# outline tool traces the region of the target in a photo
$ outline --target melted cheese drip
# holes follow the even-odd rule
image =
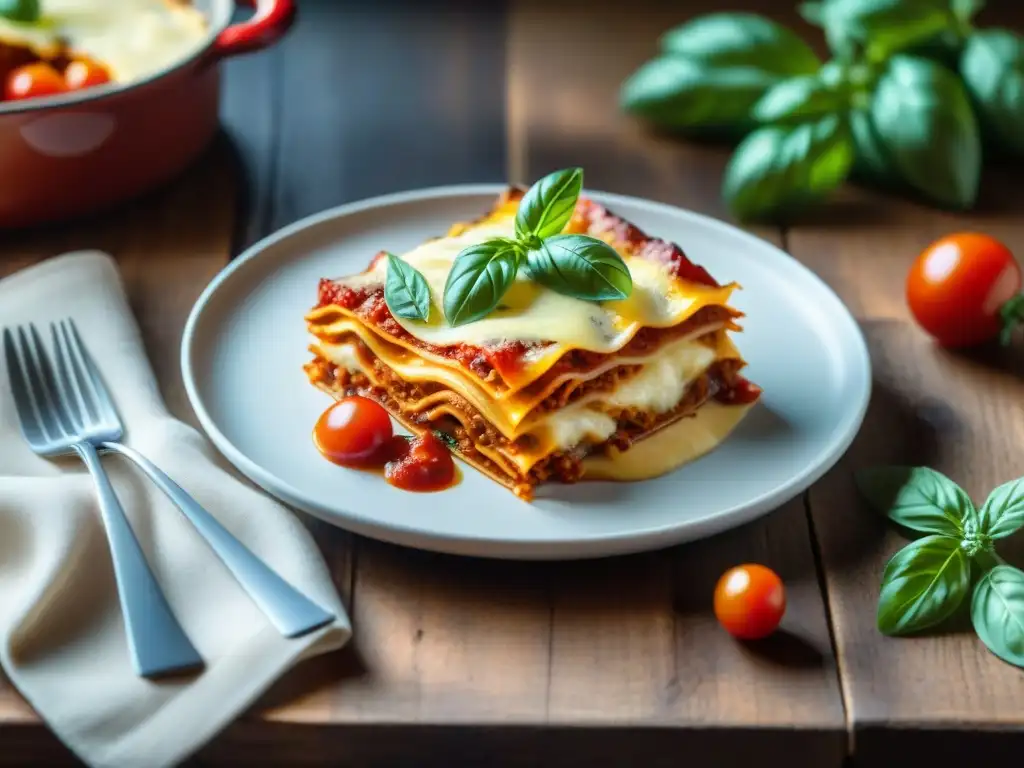
[[[458,253],[465,248],[494,237],[514,236],[514,216],[494,216],[458,234],[426,242],[401,257],[421,272],[430,286],[434,308],[427,322],[402,318],[395,318],[413,336],[434,345],[447,346],[463,343],[480,346],[499,344],[507,338],[527,342],[551,341],[555,343],[527,362],[528,378],[535,378],[572,347],[608,354],[619,349],[643,326],[668,327],[678,324],[704,306],[726,304],[736,286],[730,285],[717,288],[681,281],[669,273],[663,265],[646,259],[629,256],[624,257],[633,279],[633,291],[627,299],[597,303],[565,296],[531,281],[522,269],[496,310],[480,320],[456,327],[449,326],[441,308],[447,276]],[[387,271],[387,259],[380,259],[369,272],[343,279],[342,283],[354,287],[383,284]]]
[[[205,17],[195,8],[166,0],[42,0],[42,19],[36,24],[20,24],[0,17],[0,41],[30,48],[43,58],[53,56],[59,49],[59,41],[64,38],[72,53],[82,53],[106,67],[113,80],[123,82],[139,79],[179,62],[198,49],[209,33]]]
[[[627,451],[589,457],[583,460],[585,480],[640,481],[664,475],[706,454],[723,442],[749,412],[751,405],[723,405],[713,401],[707,403],[692,417],[683,419],[632,445]]]

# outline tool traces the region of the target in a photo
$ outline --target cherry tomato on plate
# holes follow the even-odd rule
[[[960,232],[948,235],[932,243],[916,259],[909,272],[906,284],[906,297],[909,308],[917,323],[942,346],[960,347],[978,344],[999,336],[1007,344],[1014,328],[1024,317],[1024,298],[1020,294],[1022,283],[1022,272],[1012,253],[1003,243],[988,235],[974,232]]]
[[[102,85],[110,81],[109,74],[103,66],[89,59],[76,59],[69,64],[65,70],[64,77],[66,85],[69,90],[77,90]]]
[[[314,429],[314,437],[317,447],[326,458],[336,463],[349,466],[364,466],[377,463],[383,464],[381,453],[389,448],[393,435],[393,426],[387,411],[375,401],[356,395],[340,399],[333,404],[321,415]]]
[[[719,623],[731,634],[739,639],[750,640],[763,638],[775,631],[785,611],[786,605],[785,589],[781,580],[775,572],[765,566],[756,564],[744,564],[730,569],[723,574],[717,584],[714,595],[714,611]]]
[[[42,62],[36,62],[19,67],[11,71],[6,78],[4,95],[6,100],[14,100],[36,98],[57,95],[66,92],[67,88],[65,81],[61,73],[49,64]]]

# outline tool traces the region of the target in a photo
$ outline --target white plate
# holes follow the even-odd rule
[[[301,367],[310,358],[303,314],[315,303],[318,279],[361,271],[378,250],[404,251],[447,230],[451,222],[476,218],[488,209],[501,187],[494,185],[448,187],[391,195],[347,205],[304,219],[261,241],[227,266],[203,292],[188,319],[183,338],[182,365],[186,390],[201,423],[218,449],[249,478],[290,505],[357,533],[408,546],[460,554],[515,558],[582,558],[640,551],[704,537],[749,521],[801,493],[841,457],[861,424],[870,394],[870,360],[857,324],[833,292],[810,271],[774,246],[721,222],[663,204],[609,194],[587,193],[651,235],[674,241],[721,282],[740,282],[732,304],[747,314],[735,339],[749,365],[746,374],[765,389],[763,398],[728,439],[710,454],[668,475],[638,483],[588,483],[551,487],[530,505],[465,465],[461,484],[440,494],[415,494],[395,489],[377,476],[332,465],[318,454],[311,440],[312,425],[332,400],[309,384]]]

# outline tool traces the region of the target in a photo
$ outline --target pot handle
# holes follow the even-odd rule
[[[295,19],[297,11],[295,0],[244,0],[247,4],[255,7],[255,12],[251,19],[227,27],[217,36],[213,44],[211,53],[218,59],[259,50],[273,44],[288,31]]]

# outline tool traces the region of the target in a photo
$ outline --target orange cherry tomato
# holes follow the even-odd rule
[[[109,74],[103,66],[89,59],[75,59],[65,68],[64,77],[66,85],[69,90],[78,90],[102,85],[110,81]]]
[[[13,70],[8,74],[5,84],[5,99],[14,100],[43,97],[56,95],[66,92],[67,88],[63,77],[55,68],[43,61],[24,65]]]
[[[929,245],[916,259],[909,272],[906,285],[906,297],[909,309],[918,324],[941,345],[949,347],[962,347],[981,343],[1000,335],[1004,343],[1008,342],[1013,329],[1024,316],[1024,298],[1020,294],[1022,283],[1021,269],[1010,250],[1002,243],[988,235],[972,232],[960,232],[943,237]]]
[[[748,640],[763,638],[775,631],[785,611],[786,599],[783,583],[777,574],[765,566],[754,564],[744,564],[733,568],[724,573],[717,584],[714,595],[714,611],[719,622],[729,633],[738,638]]]
[[[375,401],[356,395],[339,400],[328,408],[320,417],[314,429],[314,441],[321,453],[329,460],[346,466],[363,467],[383,464],[386,459],[381,454],[390,450],[393,433],[392,423],[386,410]]]

